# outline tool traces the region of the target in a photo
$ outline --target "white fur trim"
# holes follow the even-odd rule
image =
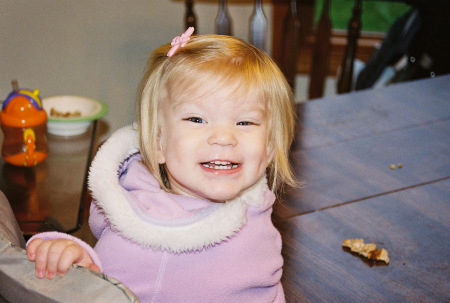
[[[119,183],[118,173],[121,163],[131,155],[139,151],[138,134],[135,126],[127,126],[114,133],[102,146],[93,160],[89,175],[89,186],[98,205],[103,211],[112,228],[118,231],[125,237],[143,246],[176,252],[201,250],[206,247],[219,243],[233,236],[246,222],[246,211],[248,206],[264,205],[264,197],[267,186],[264,178],[236,199],[220,204],[218,208],[204,219],[187,225],[179,226],[162,226],[148,223],[140,218],[133,210],[123,193],[123,189]]]

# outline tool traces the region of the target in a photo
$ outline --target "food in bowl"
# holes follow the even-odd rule
[[[45,98],[42,101],[44,109],[47,113],[48,118],[47,125],[47,129],[48,133],[63,136],[71,136],[81,134],[87,131],[92,121],[99,119],[106,115],[108,110],[106,104],[95,99],[79,96],[64,95],[62,96],[56,96]]]
[[[50,111],[50,117],[54,117],[61,118],[61,117],[66,118],[80,117],[81,116],[81,112],[80,111],[76,111],[72,113],[73,112],[60,112],[56,110],[52,107]]]

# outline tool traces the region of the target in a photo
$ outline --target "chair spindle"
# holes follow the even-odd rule
[[[266,36],[267,21],[262,9],[261,0],[256,0],[255,7],[253,14],[250,20],[250,43],[263,50],[266,50],[265,44]]]
[[[332,25],[329,14],[330,0],[325,0],[321,15],[315,35],[315,41],[310,75],[309,90],[309,99],[321,98],[323,95],[326,75],[328,74],[330,46],[331,48],[330,39]]]
[[[186,28],[190,27],[194,27],[194,34],[197,33],[197,21],[196,16],[193,9],[194,1],[192,0],[186,0],[185,2],[186,6],[185,21],[185,26]]]
[[[232,22],[227,9],[227,1],[225,0],[220,0],[219,12],[217,17],[216,20],[216,33],[220,35],[232,35]]]
[[[340,73],[338,77],[337,90],[338,93],[346,93],[352,91],[353,71],[353,66],[356,54],[357,46],[357,42],[360,34],[361,26],[361,7],[362,5],[361,0],[356,0],[353,9],[353,13],[348,26],[348,34],[346,50],[343,59]]]
[[[297,65],[297,59],[299,47],[300,37],[300,21],[297,10],[297,0],[291,0],[288,11],[283,21],[283,34],[284,40],[281,46],[281,53],[279,65],[281,70],[284,74],[288,82],[293,89],[295,89],[295,80]]]

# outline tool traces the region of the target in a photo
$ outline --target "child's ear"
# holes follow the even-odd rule
[[[165,159],[164,154],[164,150],[162,144],[162,136],[161,131],[160,131],[157,138],[157,158],[158,164],[163,164],[166,162]]]
[[[273,143],[269,143],[267,146],[266,150],[267,156],[267,160],[268,160],[267,162],[269,166],[272,163],[274,155],[274,145]]]

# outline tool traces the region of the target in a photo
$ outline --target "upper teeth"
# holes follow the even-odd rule
[[[237,166],[237,164],[229,162],[223,161],[212,161],[208,163],[203,163],[202,165],[209,168],[218,169],[229,169],[236,168]]]

